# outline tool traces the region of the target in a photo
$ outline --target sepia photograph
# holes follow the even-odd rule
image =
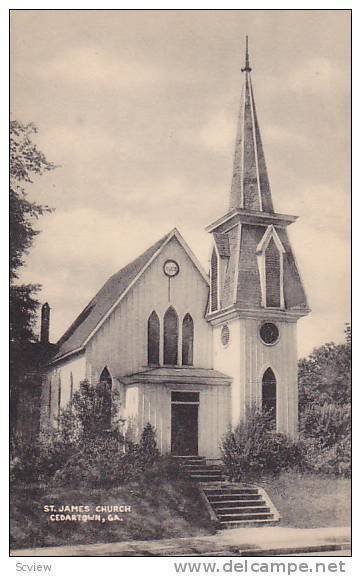
[[[351,556],[351,167],[351,9],[298,9],[208,10],[10,9],[10,66],[10,557],[100,556],[181,557]],[[200,571],[190,564],[177,559],[176,572]]]

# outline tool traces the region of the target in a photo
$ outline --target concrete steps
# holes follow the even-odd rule
[[[229,484],[225,483],[217,487],[202,487],[203,491],[219,522],[221,528],[225,528],[241,526],[245,524],[265,524],[278,522],[280,518],[278,513],[264,491],[258,487]]]
[[[238,484],[231,483],[226,480],[223,468],[220,464],[211,462],[200,456],[185,456],[183,457],[176,457],[185,473],[193,480],[198,482],[202,497],[212,519],[220,529],[247,525],[263,525],[278,522],[281,517],[264,490],[254,485]]]
[[[181,466],[190,478],[195,481],[203,483],[214,482],[222,482],[225,478],[222,466],[215,464],[208,464],[206,459],[202,457],[190,456],[183,457],[176,457],[178,460]]]

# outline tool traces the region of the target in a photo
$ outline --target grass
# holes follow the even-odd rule
[[[171,538],[213,534],[208,516],[194,484],[186,480],[172,480],[147,483],[134,483],[106,490],[98,489],[74,489],[68,488],[50,489],[32,487],[14,488],[11,495],[11,548],[20,548],[137,540]],[[266,490],[282,517],[279,526],[310,528],[346,526],[350,524],[350,480],[343,478],[288,472],[283,474],[278,478],[267,478],[257,483]],[[124,515],[124,522],[65,522],[50,522],[49,515],[43,511],[44,505],[101,505],[124,504],[132,507],[132,512]]]
[[[261,483],[282,516],[279,526],[302,528],[312,528],[349,526],[351,522],[351,483],[349,479],[309,474],[303,474],[292,472],[282,473],[278,479],[267,479]]]
[[[134,483],[106,490],[98,489],[48,489],[32,487],[12,489],[11,504],[10,534],[11,548],[41,547],[46,546],[95,543],[194,536],[213,533],[208,517],[195,486],[188,480],[175,480],[146,484]],[[123,514],[124,522],[51,522],[48,514],[43,511],[44,505],[102,505],[123,504],[132,507],[132,512]]]

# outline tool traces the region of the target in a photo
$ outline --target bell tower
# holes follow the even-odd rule
[[[214,368],[232,376],[231,422],[234,427],[245,417],[247,405],[255,404],[273,413],[276,431],[285,433],[294,439],[297,435],[298,421],[297,349],[297,319],[309,313],[308,304],[295,258],[288,238],[287,227],[297,220],[296,216],[274,212],[271,191],[253,94],[247,37],[245,63],[242,69],[243,84],[238,123],[228,213],[206,228],[213,236],[213,245],[210,265],[210,294],[207,318],[213,328],[213,344]]]

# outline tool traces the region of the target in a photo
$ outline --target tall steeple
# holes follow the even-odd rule
[[[233,173],[229,209],[238,208],[248,210],[266,212],[273,212],[271,192],[258,122],[252,86],[248,46],[248,35],[246,41],[245,66],[241,69],[243,76],[243,87],[239,115],[233,167]]]
[[[297,220],[295,216],[274,212],[252,88],[250,59],[247,39],[246,46],[245,63],[242,69],[244,83],[239,116],[229,209],[227,213],[206,228],[213,236],[213,245],[210,263],[210,299],[206,317],[213,329],[213,367],[232,376],[231,403],[231,425],[236,426],[247,418],[247,406],[257,405],[261,409],[272,410],[275,429],[296,439],[298,414],[297,403],[297,350],[296,327],[297,320],[310,312],[300,274],[288,236],[287,227]]]
[[[251,80],[251,70],[247,39],[244,65],[241,70],[243,75],[243,89],[238,124],[229,208],[226,214],[206,228],[214,236],[213,273],[211,265],[210,277],[213,281],[209,313],[213,316],[230,312],[232,308],[244,311],[255,310],[274,315],[276,310],[278,315],[290,314],[301,316],[306,314],[308,310],[307,301],[286,228],[298,218],[292,215],[276,213],[273,208],[271,192],[256,111]],[[277,297],[271,294],[273,281]]]

